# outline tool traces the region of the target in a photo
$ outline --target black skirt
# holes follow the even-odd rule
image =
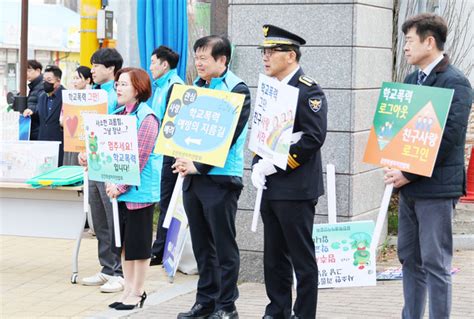
[[[151,256],[151,251],[153,231],[153,220],[154,204],[141,209],[133,210],[129,210],[124,202],[119,202],[119,218],[121,238],[122,247],[116,247],[115,242],[115,235],[113,238],[113,249],[121,255],[122,249],[125,249],[125,260],[134,260],[149,259]]]

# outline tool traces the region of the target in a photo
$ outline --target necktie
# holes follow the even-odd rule
[[[419,70],[418,74],[417,83],[418,85],[422,85],[425,80],[427,76],[422,70]]]

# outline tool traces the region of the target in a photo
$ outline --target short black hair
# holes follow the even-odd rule
[[[54,65],[49,65],[45,67],[44,73],[49,72],[53,73],[53,74],[56,78],[61,79],[62,75],[62,71],[61,70],[58,66]]]
[[[302,54],[301,55],[300,47],[296,45],[279,45],[278,48],[285,51],[294,51],[296,55],[296,61],[299,62]]]
[[[122,68],[123,62],[123,58],[117,50],[113,48],[103,48],[94,52],[90,60],[91,64],[101,64],[107,67],[114,66],[114,75]]]
[[[203,48],[212,47],[211,55],[216,61],[218,57],[222,56],[226,56],[226,67],[230,63],[231,53],[232,50],[230,41],[225,37],[221,36],[212,35],[206,36],[199,39],[195,41],[193,48],[195,53],[199,48]]]
[[[90,79],[92,85],[93,81],[91,71],[91,70],[89,67],[85,66],[80,66],[76,68],[76,72],[82,76],[85,80]]]
[[[167,46],[161,45],[161,46],[155,49],[152,54],[156,56],[156,58],[165,61],[167,61],[170,66],[170,70],[176,68],[179,61],[179,54],[177,53]]]
[[[39,68],[40,72],[41,72],[43,68],[42,64],[39,61],[35,60],[29,60],[27,61],[28,67],[29,68],[34,70],[38,70]]]
[[[416,29],[416,33],[420,38],[421,41],[423,41],[429,36],[433,36],[435,40],[438,50],[443,51],[447,38],[448,29],[447,24],[444,18],[438,15],[431,13],[423,13],[418,15],[417,15],[410,18],[403,23],[402,28],[403,33],[406,35],[410,29],[414,28]]]

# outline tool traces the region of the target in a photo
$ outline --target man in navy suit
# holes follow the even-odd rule
[[[38,140],[53,141],[60,141],[58,166],[62,166],[63,156],[63,131],[59,121],[62,107],[62,91],[64,88],[61,84],[61,80],[62,72],[60,68],[54,65],[46,66],[43,76],[44,82],[43,84],[45,93],[41,94],[38,99],[37,109],[39,120],[39,129]]]
[[[402,313],[402,319],[423,318],[427,294],[429,297],[429,308],[430,318],[449,318],[451,307],[451,265],[453,253],[452,222],[452,214],[459,197],[466,193],[464,158],[464,149],[467,126],[472,102],[472,89],[470,83],[460,70],[450,64],[448,56],[443,53],[448,31],[446,21],[441,17],[434,14],[425,13],[413,17],[404,22],[402,28],[406,42],[404,49],[407,62],[417,67],[416,71],[407,76],[404,83],[452,89],[454,93],[432,176],[427,177],[391,169],[386,169],[385,180],[387,184],[393,183],[400,190],[398,244],[398,256],[403,266],[404,307]]]

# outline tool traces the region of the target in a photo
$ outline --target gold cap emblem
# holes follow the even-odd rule
[[[264,38],[265,37],[267,37],[269,29],[269,27],[263,27]]]

